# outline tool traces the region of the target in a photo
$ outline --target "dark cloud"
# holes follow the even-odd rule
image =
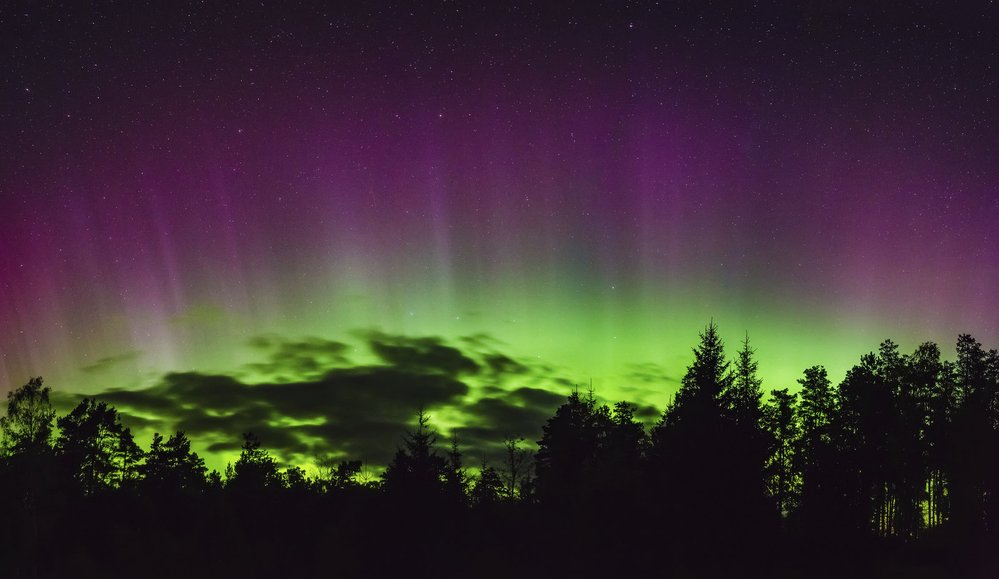
[[[647,430],[658,423],[663,414],[662,410],[654,406],[648,405],[635,405],[634,415],[636,419],[644,424]]]
[[[295,462],[298,457],[310,457],[314,447],[301,439],[296,432],[280,426],[275,426],[268,424],[260,424],[244,429],[244,431],[252,431],[258,438],[264,448],[276,451],[281,458],[289,463]],[[207,450],[214,452],[230,452],[239,451],[243,442],[240,436],[226,438],[212,443],[207,446]],[[191,433],[190,429],[184,431]]]
[[[459,342],[465,346],[467,352],[472,352],[480,362],[484,370],[483,375],[487,377],[497,385],[510,383],[557,384],[561,386],[573,386],[573,381],[560,375],[560,371],[555,367],[545,363],[533,360],[516,359],[501,351],[505,344],[486,333],[479,333],[459,338]]]
[[[416,417],[414,412],[408,419],[388,421],[362,416],[349,423],[341,421],[299,427],[300,431],[315,440],[330,441],[329,452],[361,460],[368,464],[385,465],[400,445],[405,435],[415,428]]]
[[[509,396],[517,400],[524,405],[528,406],[554,409],[566,401],[567,395],[560,394],[543,389],[528,387],[520,387],[509,393]]]
[[[452,375],[472,375],[478,373],[480,369],[479,364],[460,350],[444,343],[441,339],[434,337],[422,337],[418,338],[389,335],[374,330],[365,333],[368,344],[374,354],[390,365],[414,371],[432,371]]]
[[[494,354],[487,354],[483,356],[483,361],[495,379],[499,379],[502,375],[521,375],[530,373],[530,368],[508,356],[496,353]]]
[[[489,351],[505,345],[499,340],[487,333],[478,333],[458,338],[460,342],[466,345],[469,349],[477,351]]]
[[[269,429],[279,418],[273,410],[262,404],[257,403],[239,409],[238,411],[221,413],[214,409],[208,410],[198,407],[181,409],[176,418],[175,428],[193,434],[211,436],[221,434],[229,437],[234,441],[238,441],[240,433],[252,431],[262,437],[264,430]]]
[[[557,379],[546,375],[542,366],[531,366],[497,350],[497,342],[484,335],[460,341],[460,348],[437,337],[400,337],[376,331],[358,333],[380,362],[368,365],[350,364],[351,345],[320,338],[289,339],[274,335],[257,336],[250,345],[262,353],[263,361],[243,367],[247,371],[236,375],[181,372],[165,374],[154,387],[142,390],[111,389],[95,396],[117,407],[126,424],[149,431],[169,432],[183,430],[209,452],[227,452],[239,450],[242,432],[253,431],[281,461],[301,463],[323,453],[356,458],[380,468],[388,462],[406,433],[413,430],[418,409],[443,410],[450,424],[461,422],[459,438],[470,464],[501,460],[504,438],[521,435],[531,444],[540,437],[542,426],[566,396],[539,386]],[[83,396],[66,393],[56,403],[62,408],[71,408]],[[473,394],[465,380],[478,383]],[[509,386],[513,379],[532,385]]]
[[[512,404],[506,400],[495,398],[485,398],[477,401],[469,406],[467,410],[473,418],[472,422],[480,426],[486,425],[496,433],[500,434],[499,439],[511,436],[517,436],[529,434],[541,428],[551,414],[548,409],[522,406]]]
[[[125,414],[143,417],[154,416],[193,437],[216,440],[209,450],[239,448],[239,433],[252,431],[280,455],[325,451],[352,445],[373,460],[384,461],[391,455],[400,433],[421,406],[430,408],[457,402],[469,391],[467,385],[447,375],[414,373],[399,368],[375,366],[332,370],[318,380],[282,383],[247,384],[232,376],[194,373],[169,373],[153,388],[140,391],[110,391],[97,396],[113,404]]]
[[[532,446],[540,439],[543,426],[554,413],[555,409],[567,400],[565,396],[535,388],[523,387],[497,396],[481,398],[466,407],[468,425],[460,429],[460,438],[466,454],[491,464],[500,464],[505,455],[504,441],[510,438],[524,438],[528,446]]]
[[[88,374],[98,374],[103,373],[127,363],[135,362],[140,356],[142,352],[136,351],[129,351],[117,355],[101,358],[88,365],[81,367],[81,371]]]
[[[475,467],[485,464],[501,467],[506,457],[505,441],[507,435],[501,434],[497,429],[491,426],[473,426],[462,427],[459,431],[460,447],[463,453],[466,465]],[[528,444],[532,444],[540,438],[540,434],[523,433],[523,437]],[[537,432],[540,433],[540,426]]]
[[[347,355],[351,348],[345,343],[314,337],[310,337],[294,340],[289,340],[277,335],[270,334],[257,336],[250,340],[251,346],[266,353],[267,360],[246,365],[248,371],[279,381],[290,381],[303,379],[316,378],[324,374],[332,368],[346,366],[351,363]]]
[[[665,371],[663,367],[655,363],[648,362],[639,364],[633,364],[629,366],[627,376],[630,379],[646,384],[656,384],[661,385],[668,384],[672,386],[679,385],[681,380],[676,376]]]
[[[147,414],[158,415],[169,411],[174,408],[176,403],[173,399],[154,394],[149,390],[132,391],[128,390],[110,390],[100,394],[100,398],[116,407],[127,408]]]
[[[76,406],[85,396],[75,393],[66,392],[59,390],[52,390],[50,393],[50,401],[56,411],[62,413],[67,412]]]

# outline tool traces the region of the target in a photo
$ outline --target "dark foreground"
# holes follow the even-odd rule
[[[153,501],[116,495],[38,509],[38,535],[33,537],[23,517],[6,518],[0,567],[3,577],[440,577],[836,577],[999,577],[999,542],[990,534],[966,541],[940,534],[929,535],[914,542],[838,538],[774,528],[734,533],[719,520],[717,533],[705,527],[686,534],[664,522],[652,524],[638,516],[663,514],[649,511],[627,515],[610,504],[584,512],[556,512],[534,506],[499,504],[474,509],[404,505],[383,495],[362,489],[325,496],[211,496]]]
[[[469,470],[456,436],[444,450],[423,411],[376,482],[362,475],[360,461],[326,455],[309,468],[279,465],[253,434],[244,432],[240,457],[222,472],[209,472],[183,432],[153,438],[148,450],[139,447],[116,410],[103,401],[86,398],[58,419],[40,378],[8,394],[7,410],[0,423],[0,577],[629,577],[768,577],[772,578],[999,577],[999,350],[986,350],[969,335],[958,338],[956,362],[942,361],[939,348],[930,342],[905,355],[890,341],[866,356],[834,388],[821,365],[805,369],[798,392],[774,389],[765,403],[748,339],[730,361],[713,324],[706,327],[678,391],[651,429],[636,419],[634,406],[622,401],[612,407],[574,391],[544,424],[534,453],[516,438],[491,444],[506,457]]]

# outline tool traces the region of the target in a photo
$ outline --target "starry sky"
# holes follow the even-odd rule
[[[938,341],[948,355],[958,333],[969,332],[990,347],[999,343],[999,239],[996,8],[989,2],[907,4],[826,2],[737,3],[362,3],[344,8],[315,3],[100,3],[96,7],[31,2],[8,5],[0,16],[0,391],[8,391],[35,375],[44,375],[62,409],[93,393],[114,403],[144,441],[154,432],[184,428],[216,468],[232,455],[242,430],[252,429],[284,460],[301,462],[326,451],[382,465],[422,404],[443,433],[459,426],[475,460],[492,457],[506,435],[533,436],[574,384],[592,385],[601,399],[631,399],[650,423],[676,388],[701,329],[714,318],[732,350],[747,333],[757,351],[765,389],[790,387],[806,366],[825,364],[834,380],[887,336],[911,351],[922,340]]]

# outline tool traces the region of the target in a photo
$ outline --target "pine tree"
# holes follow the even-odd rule
[[[762,380],[757,376],[758,364],[754,358],[755,350],[750,347],[748,334],[742,345],[742,349],[737,353],[731,379],[727,390],[722,393],[723,402],[726,409],[734,421],[747,432],[758,430],[762,412]]]
[[[463,457],[459,446],[457,430],[452,432],[450,451],[448,453],[446,466],[444,472],[444,480],[445,492],[449,499],[458,504],[465,504],[468,499],[469,478],[463,463]]]
[[[583,398],[575,390],[542,428],[543,432],[535,458],[535,488],[539,500],[566,505],[576,504],[593,490],[593,473],[599,470],[595,465],[611,426],[610,410],[605,406],[598,406],[592,392]]]
[[[712,321],[700,336],[700,344],[693,350],[694,360],[685,373],[679,390],[652,433],[651,463],[654,485],[670,496],[670,501],[662,501],[667,512],[660,515],[671,517],[681,532],[687,548],[703,549],[711,536],[723,542],[742,532],[746,522],[746,496],[756,489],[741,489],[729,484],[733,476],[731,458],[737,436],[736,431],[724,404],[722,394],[731,390],[732,377],[716,325]],[[757,484],[762,494],[762,471]],[[745,483],[744,472],[734,476]]]
[[[614,406],[612,417],[612,425],[606,442],[607,460],[610,466],[608,470],[621,480],[634,483],[639,474],[641,463],[649,442],[643,424],[635,419],[635,406],[625,401],[618,401]]]
[[[770,443],[766,470],[767,486],[770,496],[774,499],[778,512],[784,517],[788,516],[797,505],[800,488],[800,477],[795,467],[796,461],[795,454],[800,438],[800,429],[796,409],[796,394],[789,393],[788,389],[772,390],[769,402],[764,409],[762,421]]]
[[[503,482],[501,476],[495,468],[484,464],[481,468],[478,476],[476,479],[471,495],[472,505],[478,508],[487,508],[495,504],[499,501],[503,486]]]
[[[763,413],[762,404],[762,381],[757,374],[758,366],[747,335],[736,357],[726,389],[722,391],[721,400],[727,421],[728,443],[720,458],[729,464],[730,493],[734,502],[733,507],[745,521],[758,520],[771,510],[766,494],[766,472],[768,445],[761,421]]]
[[[939,349],[937,349],[938,365],[938,379],[930,390],[927,405],[927,419],[926,443],[928,478],[927,486],[928,498],[927,523],[929,527],[937,527],[946,523],[950,517],[950,501],[952,492],[948,492],[951,483],[955,456],[953,426],[959,403],[959,394],[955,378],[956,374],[953,362],[949,361],[939,362]]]
[[[693,349],[694,361],[685,374],[675,400],[674,415],[663,421],[667,422],[688,420],[692,422],[702,420],[715,424],[724,412],[722,394],[730,390],[733,379],[729,371],[730,364],[725,358],[723,341],[719,335],[717,325],[711,322],[700,336],[700,346]]]
[[[235,463],[226,467],[226,486],[227,490],[245,494],[253,494],[271,490],[277,490],[284,486],[276,461],[267,450],[261,448],[261,441],[251,432],[243,433],[243,442],[240,455]]]
[[[801,400],[799,408],[802,433],[802,445],[800,454],[802,462],[802,470],[809,471],[814,466],[821,447],[832,444],[832,423],[835,410],[835,401],[826,369],[821,366],[814,366],[804,370],[804,378],[797,380],[801,387],[800,396]]]
[[[999,509],[990,508],[990,499],[993,492],[999,491],[999,477],[990,461],[982,461],[978,455],[995,456],[999,451],[999,442],[996,428],[999,422],[999,355],[994,350],[986,352],[979,342],[969,335],[964,334],[958,337],[956,363],[954,367],[954,378],[958,402],[951,430],[951,447],[953,454],[950,471],[950,505],[953,522],[962,533],[979,533],[994,515],[999,515]],[[978,452],[966,452],[970,448],[977,448]]]
[[[391,493],[416,499],[438,497],[444,495],[444,483],[447,466],[446,459],[438,454],[436,447],[437,436],[429,424],[429,416],[421,409],[418,414],[417,427],[415,431],[407,435],[403,447],[399,448],[384,474],[383,479],[386,490]]]
[[[802,481],[800,503],[800,508],[809,524],[822,524],[831,506],[830,497],[834,495],[836,461],[833,424],[836,408],[836,403],[826,369],[820,365],[805,369],[803,378],[797,380],[801,386],[798,410],[801,432],[799,442],[794,454],[797,464],[796,470]]]
[[[191,450],[191,443],[183,431],[177,431],[165,444],[160,433],[155,433],[144,463],[140,469],[145,490],[154,494],[195,493],[203,491],[207,486],[205,464],[203,459]]]
[[[700,345],[693,349],[694,360],[685,373],[678,392],[670,401],[659,422],[651,432],[652,446],[650,450],[651,457],[661,470],[666,467],[665,463],[679,460],[685,457],[699,463],[703,459],[688,451],[694,446],[703,445],[710,453],[717,449],[710,445],[716,442],[724,429],[727,415],[722,400],[722,393],[730,389],[732,377],[729,371],[729,362],[725,360],[724,345],[717,331],[717,327],[712,321],[700,336]]]
[[[895,409],[897,413],[897,430],[892,439],[895,460],[896,504],[893,510],[895,534],[911,541],[919,537],[926,525],[931,504],[930,489],[929,445],[930,401],[940,377],[940,350],[934,343],[923,343],[912,354],[903,357],[895,394]]]

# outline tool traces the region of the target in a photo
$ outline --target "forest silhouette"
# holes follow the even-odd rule
[[[324,456],[313,468],[282,467],[253,433],[243,433],[241,455],[222,472],[209,472],[184,432],[154,436],[148,449],[141,448],[112,405],[89,397],[58,418],[40,377],[7,394],[0,462],[0,575],[7,577],[251,577],[318,576],[615,577],[637,575],[668,577],[999,577],[999,354],[966,335],[958,337],[955,361],[943,360],[938,345],[925,343],[906,355],[890,340],[863,358],[834,386],[822,365],[804,369],[796,393],[784,388],[764,395],[748,337],[730,358],[713,322],[704,329],[678,391],[655,424],[642,425],[630,403],[601,404],[592,391],[573,391],[545,424],[535,452],[518,437],[505,440],[506,459],[497,464],[466,465],[459,435],[440,441],[427,411],[414,407],[414,427],[379,478],[363,477],[361,461]]]

